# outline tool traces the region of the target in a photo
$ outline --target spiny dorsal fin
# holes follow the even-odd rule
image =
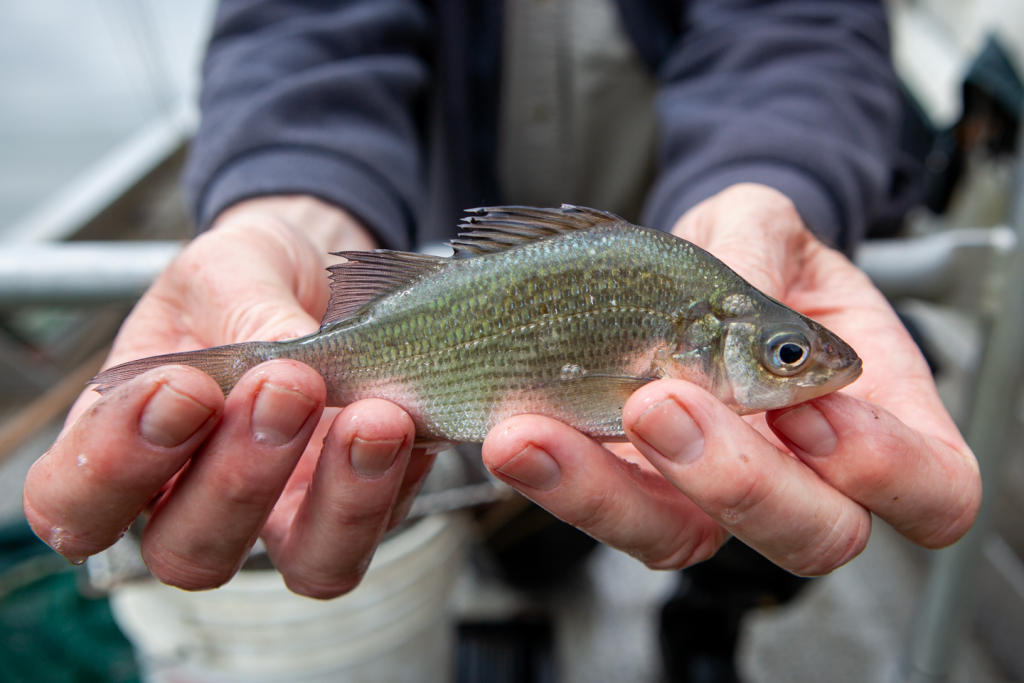
[[[584,207],[564,204],[558,209],[511,206],[469,209],[470,216],[466,217],[460,225],[459,237],[450,242],[455,252],[453,258],[466,258],[503,251],[529,242],[579,230],[586,230],[602,224],[613,223],[628,225],[625,220],[614,214]]]
[[[332,254],[346,258],[347,262],[329,267],[331,283],[331,296],[321,327],[347,319],[359,313],[375,300],[385,295],[405,289],[424,277],[444,269],[451,261],[447,258],[397,251],[377,249],[371,252],[353,251],[336,252]]]

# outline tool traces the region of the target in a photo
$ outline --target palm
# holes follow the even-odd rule
[[[862,377],[843,391],[884,407],[912,427],[932,433],[950,444],[959,442],[959,435],[941,404],[927,364],[919,350],[881,293],[871,284],[866,275],[841,255],[813,242],[801,271],[781,297],[783,302],[828,327],[853,346],[865,362]]]
[[[315,330],[317,309],[326,305],[327,285],[319,270],[320,256],[303,239],[293,239],[290,244],[277,238],[272,232],[254,231],[242,239],[226,230],[206,234],[192,243],[145,294],[123,325],[104,367],[110,367],[129,360],[243,341],[293,338]],[[94,392],[86,391],[68,414],[65,431],[98,397]]]
[[[119,339],[118,350],[166,353],[250,340],[273,340],[292,337],[314,331],[327,299],[327,285],[320,253],[297,234],[281,236],[280,232],[249,230],[242,238],[228,228],[202,235],[185,252],[161,277],[129,318]]]
[[[791,206],[779,206],[773,191],[753,186],[739,186],[703,203],[681,219],[673,232],[709,250],[759,289],[832,330],[853,347],[864,361],[863,375],[843,392],[885,407],[911,427],[933,434],[956,449],[963,441],[941,403],[924,358],[881,293],[871,283],[867,276],[837,251],[828,248],[810,235]],[[743,196],[738,200],[727,196],[731,193]]]
[[[31,526],[58,551],[72,558],[83,558],[108,547],[147,504],[153,509],[141,545],[149,569],[164,582],[188,588],[211,588],[230,578],[260,532],[274,561],[294,591],[329,598],[353,588],[387,525],[398,520],[430,463],[430,457],[410,458],[414,427],[408,415],[384,401],[360,401],[341,410],[324,411],[325,389],[322,378],[306,365],[280,360],[262,364],[245,375],[227,398],[209,377],[191,367],[167,366],[150,371],[102,396],[86,391],[69,416],[62,438],[32,469],[25,484],[24,507]],[[349,218],[308,200],[282,198],[275,206],[284,212],[321,213],[307,233],[288,227],[305,221],[271,220],[259,206],[225,214],[218,227],[194,241],[141,300],[120,332],[108,363],[241,341],[292,338],[315,331],[328,298],[323,258],[328,250],[372,248],[372,239]]]
[[[856,557],[870,536],[872,512],[921,545],[938,548],[957,539],[969,528],[981,501],[977,465],[941,403],[923,358],[885,299],[843,255],[824,246],[807,231],[789,200],[763,185],[733,186],[689,211],[672,232],[708,250],[759,289],[828,327],[856,349],[864,363],[864,375],[845,390],[796,406],[742,419],[708,393],[678,379],[653,382],[638,390],[624,406],[623,425],[632,442],[601,447],[565,427],[536,416],[514,417],[496,428],[484,447],[484,460],[498,476],[567,521],[659,568],[682,567],[708,558],[731,533],[791,572],[824,574]],[[558,479],[551,478],[552,465],[541,466],[540,452],[558,464]],[[539,472],[549,473],[539,487],[529,481]]]

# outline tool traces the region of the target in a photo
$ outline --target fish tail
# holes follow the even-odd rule
[[[100,373],[89,381],[96,391],[102,394],[154,368],[170,365],[182,365],[195,368],[207,374],[217,382],[224,394],[228,394],[245,372],[259,364],[278,356],[271,350],[276,344],[264,342],[249,342],[222,346],[201,350],[155,356],[127,362],[108,369]]]

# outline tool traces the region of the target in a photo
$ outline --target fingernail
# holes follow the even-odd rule
[[[497,471],[531,488],[542,490],[548,490],[554,487],[560,480],[560,469],[556,461],[545,451],[531,444],[501,467]]]
[[[139,423],[139,431],[144,439],[157,446],[166,447],[178,446],[194,434],[212,415],[214,411],[163,383],[158,390],[152,395],[142,413]]]
[[[790,441],[797,448],[812,456],[823,456],[832,453],[837,446],[838,438],[835,431],[819,409],[810,404],[806,404],[777,417],[772,426]]]
[[[703,451],[705,439],[701,429],[689,414],[675,400],[667,399],[649,408],[639,417],[633,428],[635,433],[666,458],[680,464],[692,463],[699,458]]]
[[[382,475],[389,470],[394,463],[405,439],[370,441],[357,438],[353,439],[350,449],[350,459],[351,465],[356,474],[364,478],[374,478]]]
[[[302,394],[267,382],[261,386],[254,402],[251,415],[251,430],[254,441],[264,446],[277,447],[287,444],[296,436],[316,406],[315,402]]]

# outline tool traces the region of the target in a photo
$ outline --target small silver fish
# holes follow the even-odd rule
[[[564,204],[560,209],[501,207],[470,210],[450,258],[384,250],[338,253],[348,262],[331,267],[332,292],[328,309],[318,333],[285,342],[251,342],[137,360],[106,370],[91,381],[102,393],[150,369],[171,363],[192,366],[208,373],[227,394],[247,370],[269,359],[290,358],[317,369],[327,385],[328,405],[341,406],[370,397],[388,399],[405,409],[416,423],[417,443],[480,442],[501,420],[517,414],[546,414],[602,441],[624,440],[621,416],[625,401],[636,389],[658,378],[680,378],[702,386],[741,415],[788,406],[840,389],[861,375],[861,361],[851,347],[821,325],[761,293],[708,252],[669,234],[635,226],[613,214]]]

